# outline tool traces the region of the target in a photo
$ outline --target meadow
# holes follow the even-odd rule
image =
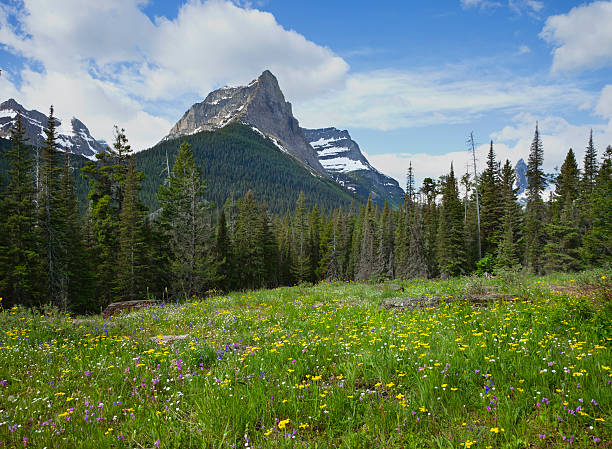
[[[71,317],[51,308],[37,311],[17,307],[0,311],[0,448],[321,448],[332,447],[359,448],[493,448],[612,447],[612,314],[609,270],[588,273],[537,278],[509,274],[488,281],[473,277],[445,280],[395,281],[382,284],[333,283],[228,294],[150,308],[105,320],[100,317]],[[481,307],[464,300],[416,310],[388,310],[380,306],[382,299],[398,296],[453,295],[480,291],[488,286],[513,295],[511,299]],[[182,341],[155,341],[153,337],[182,335]]]

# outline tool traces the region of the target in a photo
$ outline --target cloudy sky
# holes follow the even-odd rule
[[[500,0],[388,1],[384,2],[311,0],[307,1],[265,0],[256,1],[192,0],[170,1],[148,0],[0,0],[0,101],[12,97],[28,108],[44,111],[53,103],[59,118],[80,117],[95,137],[110,140],[114,123],[124,127],[133,146],[140,150],[156,143],[194,102],[201,101],[209,91],[224,85],[246,84],[268,68],[276,75],[302,126],[347,128],[374,165],[404,183],[407,165],[411,160],[419,178],[444,174],[453,160],[458,171],[466,169],[466,138],[473,130],[483,162],[489,139],[494,141],[498,155],[514,162],[526,157],[537,120],[543,135],[546,170],[553,172],[571,146],[581,159],[591,128],[600,153],[612,140],[612,1]]]

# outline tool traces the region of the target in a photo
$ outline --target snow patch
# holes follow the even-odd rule
[[[344,138],[331,138],[329,139],[321,138],[316,141],[312,142],[310,142],[311,146],[316,149],[318,147],[329,145],[330,143],[341,140],[344,140]]]
[[[340,158],[326,159],[319,160],[325,169],[344,173],[359,170],[367,170],[370,168],[364,164],[360,161],[353,160],[346,157],[338,157]]]

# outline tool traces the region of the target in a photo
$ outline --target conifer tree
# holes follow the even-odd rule
[[[217,273],[219,278],[218,285],[222,290],[226,290],[230,288],[231,284],[231,279],[232,265],[230,237],[229,237],[226,217],[224,209],[221,209],[219,214],[216,232],[215,253],[215,257],[218,264],[218,268]]]
[[[376,236],[377,228],[376,215],[372,201],[370,196],[365,208],[362,225],[361,243],[359,255],[359,261],[357,266],[356,279],[362,281],[371,279],[375,272],[377,241]]]
[[[541,273],[543,269],[543,262],[542,255],[544,244],[544,235],[543,231],[545,215],[545,206],[542,198],[542,194],[546,186],[546,180],[544,172],[542,171],[543,157],[543,148],[537,123],[533,141],[531,145],[529,158],[527,168],[527,203],[525,213],[525,264],[528,270],[537,274]]]
[[[424,245],[423,243],[425,260],[427,265],[428,277],[433,277],[437,276],[439,272],[437,260],[437,249],[438,218],[439,212],[436,204],[436,200],[438,193],[438,187],[435,181],[428,177],[423,180],[423,184],[421,190],[426,199],[426,203],[424,209]]]
[[[582,194],[587,200],[592,193],[595,187],[598,170],[597,152],[593,142],[593,133],[591,129],[588,144],[585,151],[582,184]]]
[[[307,281],[312,280],[312,275],[311,271],[312,267],[311,259],[311,252],[309,246],[310,241],[309,236],[308,214],[306,210],[305,197],[304,193],[300,192],[296,205],[294,216],[293,231],[294,252],[293,256],[292,271],[294,276],[298,282]]]
[[[311,281],[315,282],[317,278],[316,274],[321,256],[320,255],[322,224],[321,216],[316,203],[309,216],[309,245],[310,257],[309,255],[311,266],[310,271],[312,275]]]
[[[437,251],[437,257],[438,263],[442,276],[453,276],[461,274],[465,271],[466,258],[463,235],[463,208],[459,199],[457,183],[454,172],[452,163],[449,175],[443,178],[442,187],[442,206],[438,228]]]
[[[522,210],[517,202],[517,198],[516,194],[518,189],[514,186],[516,175],[509,160],[506,161],[501,171],[500,182],[501,204],[503,212],[502,231],[495,264],[496,268],[513,268],[519,264],[520,246],[519,247]]]
[[[555,205],[555,215],[558,217],[563,209],[567,205],[574,205],[580,193],[579,184],[579,171],[573,150],[570,148],[562,165],[559,174],[556,179],[554,199]]]
[[[409,219],[406,210],[408,203],[400,204],[400,205],[394,216],[395,221],[394,246],[394,262],[395,276],[402,278],[408,278],[408,254],[409,250],[408,233],[408,221]]]
[[[422,208],[415,202],[411,213],[406,217],[409,221],[407,228],[408,238],[408,245],[406,267],[406,278],[427,278],[427,267],[425,255],[424,230],[422,212]]]
[[[42,161],[40,177],[40,184],[41,188],[39,208],[39,222],[41,233],[41,252],[47,277],[44,291],[53,304],[66,309],[61,289],[62,278],[61,257],[62,257],[60,244],[61,240],[58,218],[58,210],[57,205],[59,173],[60,169],[58,163],[58,145],[56,139],[56,133],[57,121],[53,114],[53,107],[51,105],[47,126],[44,130],[45,139],[42,151]]]
[[[195,165],[191,148],[188,144],[182,143],[167,186],[160,186],[158,197],[162,210],[160,219],[161,225],[170,243],[170,271],[172,275],[172,291],[176,297],[188,298],[202,293],[213,286],[217,278],[213,249],[213,235],[210,223],[210,206],[203,198],[205,183],[201,178],[201,169]]]
[[[487,166],[480,178],[480,189],[479,187],[481,214],[480,212],[482,254],[495,254],[499,237],[503,213],[499,199],[500,197],[500,184],[498,164],[496,160],[492,140],[487,158]]]
[[[70,158],[70,153],[68,149],[64,153],[64,163],[60,175],[56,202],[58,225],[59,256],[58,260],[59,282],[59,295],[64,311],[69,308],[74,311],[83,313],[95,310],[95,305],[91,303],[93,276],[88,255],[85,248],[74,178]]]
[[[374,273],[378,277],[394,278],[394,268],[393,264],[394,254],[394,243],[393,239],[394,235],[394,230],[392,216],[392,212],[387,201],[385,201],[380,221],[378,232],[378,243]]]
[[[139,184],[138,175],[135,168],[134,158],[130,157],[124,184],[124,192],[121,210],[119,216],[119,251],[117,257],[118,266],[117,271],[116,291],[118,299],[126,301],[141,299],[146,295],[146,272],[147,274],[145,243],[145,213],[138,199]]]
[[[590,266],[604,266],[612,262],[612,146],[608,146],[603,156],[603,160],[597,176],[592,202],[596,212],[593,216],[592,226],[587,231],[583,239],[584,247],[582,251],[585,259]]]
[[[96,154],[97,162],[89,161],[82,169],[83,175],[89,180],[90,188],[88,195],[89,204],[87,213],[89,233],[93,236],[89,240],[91,245],[88,249],[93,258],[97,278],[96,287],[99,308],[103,309],[114,300],[114,292],[113,288],[117,282],[117,268],[116,257],[119,251],[119,215],[122,206],[125,177],[129,167],[129,158],[132,151],[124,130],[115,126],[114,131],[115,139],[112,148],[107,147],[104,152]]]
[[[40,300],[40,290],[42,277],[41,268],[41,259],[37,251],[37,245],[35,203],[32,148],[27,145],[21,114],[17,113],[15,126],[11,129],[11,147],[7,151],[5,155],[9,163],[9,180],[4,197],[4,201],[1,221],[3,226],[2,235],[6,240],[0,243],[5,247],[1,250],[3,259],[0,282],[2,294],[13,304],[20,304],[28,306],[37,305]]]

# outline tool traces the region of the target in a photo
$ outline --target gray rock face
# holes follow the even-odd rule
[[[223,127],[232,122],[238,121],[254,126],[258,131],[271,138],[281,150],[285,151],[306,165],[322,175],[329,176],[320,163],[316,153],[309,144],[292,112],[291,104],[286,101],[276,79],[272,73],[266,70],[260,77],[246,86],[238,87],[225,87],[210,93],[203,102],[194,104],[175,125],[164,139],[171,139],[203,131],[209,131]]]
[[[348,131],[332,127],[319,129],[303,129],[304,134],[316,152],[322,165],[330,174],[334,180],[350,190],[355,191],[365,186],[354,183],[355,172],[359,172],[359,178],[368,184],[368,192],[362,192],[366,199],[369,194],[376,196],[376,192],[385,192],[384,196],[393,202],[397,202],[402,200],[404,193],[396,180],[379,172],[369,163],[362,153],[357,143],[352,139]]]
[[[515,164],[515,169],[516,178],[515,187],[518,187],[517,195],[522,195],[525,191],[527,187],[527,166],[522,158]]]
[[[27,143],[31,145],[42,145],[45,138],[43,130],[47,125],[48,117],[44,114],[36,110],[27,110],[13,99],[10,99],[0,104],[0,137],[10,138],[11,130],[16,122],[17,113],[21,113]],[[87,127],[78,119],[72,118],[70,128],[61,133],[61,122],[57,120],[58,128],[57,141],[61,148],[75,154],[79,154],[91,158],[97,153],[104,151],[106,147],[105,142],[96,140],[92,137]]]

